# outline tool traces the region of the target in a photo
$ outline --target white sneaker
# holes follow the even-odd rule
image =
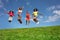
[[[39,24],[39,22],[35,23],[38,24]]]

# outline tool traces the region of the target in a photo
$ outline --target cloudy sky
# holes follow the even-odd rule
[[[0,0],[0,29],[9,28],[27,28],[41,26],[47,26],[56,25],[60,25],[60,0]],[[26,25],[26,24],[25,20],[26,22],[25,18],[26,14],[26,10],[28,10],[31,16],[33,15],[31,15],[32,13],[34,8],[36,8],[40,11],[38,12],[44,15],[43,16],[39,15],[38,18],[38,19],[40,23],[38,24],[34,23],[31,19],[30,21],[30,25]],[[23,7],[22,18],[23,24],[20,24],[17,20],[17,12],[19,7]],[[6,11],[10,11],[8,10],[13,10],[15,15],[13,18],[13,19],[12,23],[9,23],[8,21],[8,17],[9,17],[7,13],[6,15]],[[30,18],[32,19],[32,17]]]

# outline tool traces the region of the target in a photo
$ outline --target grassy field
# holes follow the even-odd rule
[[[0,30],[0,40],[60,40],[60,26],[52,26],[54,27],[50,26],[52,27],[43,27],[31,28],[19,29],[8,29]]]

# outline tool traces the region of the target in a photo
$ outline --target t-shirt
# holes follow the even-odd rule
[[[33,15],[37,17],[38,15],[38,11],[34,12],[33,11]]]
[[[22,10],[18,10],[18,14],[21,14],[22,12]]]
[[[14,15],[14,13],[12,11],[8,13],[9,15],[9,16],[13,17]]]
[[[26,20],[30,20],[30,14],[26,14]]]
[[[18,12],[22,12],[22,10],[18,10]]]

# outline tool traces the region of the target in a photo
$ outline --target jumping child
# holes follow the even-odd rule
[[[33,10],[33,21],[37,23],[38,25],[39,23],[39,22],[37,18],[38,16],[38,10],[39,9],[35,8]]]
[[[18,8],[18,19],[19,23],[23,24],[22,23],[21,16],[22,13],[22,9],[24,8]]]
[[[27,10],[26,15],[26,25],[30,23],[30,15]]]
[[[8,21],[11,22],[12,22],[13,17],[14,15],[14,11],[11,10],[7,13],[9,14],[9,18]]]

